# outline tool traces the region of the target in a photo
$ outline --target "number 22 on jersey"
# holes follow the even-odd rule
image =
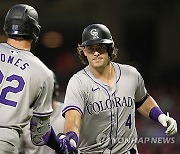
[[[0,71],[0,88],[3,81],[9,83],[14,82],[12,81],[17,81],[18,83],[17,87],[8,86],[1,88],[0,95],[0,103],[4,104],[9,106],[16,107],[17,103],[16,101],[10,100],[6,98],[7,94],[9,93],[13,93],[14,95],[19,92],[23,90],[25,84],[24,79],[20,76],[13,74],[6,77],[3,74],[1,70]]]

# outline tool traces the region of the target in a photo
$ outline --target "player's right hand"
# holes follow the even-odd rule
[[[60,139],[62,144],[61,145],[61,150],[60,154],[77,154],[78,152],[78,150],[76,148],[76,142],[71,138],[70,137],[68,134],[64,134],[60,133],[59,135],[58,133],[59,139]]]
[[[170,136],[176,133],[177,133],[177,124],[176,120],[171,117],[170,118],[168,113],[168,115],[162,114],[160,116],[159,114],[158,120],[163,126],[167,128],[165,132],[167,136]]]

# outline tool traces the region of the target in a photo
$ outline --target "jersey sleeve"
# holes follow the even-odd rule
[[[65,97],[62,113],[63,117],[65,113],[65,112],[71,109],[74,109],[78,111],[82,114],[83,114],[84,110],[84,104],[85,100],[83,99],[85,99],[84,95],[85,95],[83,91],[83,86],[81,81],[79,77],[75,75],[69,80],[69,82],[67,86]]]
[[[137,103],[142,101],[147,95],[147,91],[145,87],[144,81],[140,73],[138,71],[137,82],[137,88],[135,94],[135,102],[137,102]]]
[[[46,116],[51,115],[52,111],[53,111],[52,106],[52,98],[54,83],[53,75],[49,75],[44,81],[42,84],[42,86],[38,96],[34,104],[33,109],[33,115],[36,116]]]

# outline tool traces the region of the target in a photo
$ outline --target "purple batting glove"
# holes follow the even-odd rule
[[[78,142],[78,138],[76,133],[72,131],[69,132],[65,133],[67,134],[61,134],[57,135],[60,136],[60,139],[62,142],[61,150],[63,151],[62,154],[68,154],[66,153],[71,154],[77,154],[78,152],[78,150],[76,148]]]

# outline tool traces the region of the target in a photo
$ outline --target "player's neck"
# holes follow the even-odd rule
[[[26,40],[17,40],[10,38],[8,38],[7,41],[7,43],[15,48],[19,49],[24,50],[30,51],[31,47],[31,43],[33,42]]]
[[[111,62],[110,62],[105,68],[100,71],[96,69],[93,70],[91,69],[92,72],[95,77],[101,80],[107,84],[112,87],[114,83],[115,75],[115,71],[113,66]]]

